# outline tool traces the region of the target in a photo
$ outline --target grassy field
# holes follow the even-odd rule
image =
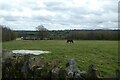
[[[21,41],[17,41],[5,42],[3,44],[3,49],[12,50],[17,49],[22,49],[39,50],[47,50],[51,52],[52,53],[47,54],[43,54],[39,56],[44,56],[47,61],[55,59],[59,59],[60,61],[60,65],[64,66],[68,59],[74,58],[76,60],[77,64],[81,70],[85,70],[85,72],[90,64],[95,64],[102,75],[108,76],[112,76],[115,75],[115,71],[117,68],[118,46],[118,42],[116,41],[106,41],[88,40],[76,40],[75,43],[71,44],[68,44],[64,41],[66,40],[43,40],[39,41],[23,40],[19,40]]]

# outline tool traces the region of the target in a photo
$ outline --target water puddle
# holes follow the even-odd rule
[[[31,54],[38,55],[43,54],[52,53],[49,51],[37,50],[2,50],[3,55],[6,56],[4,55],[8,56],[14,53],[15,54]]]
[[[12,50],[12,53],[16,53],[17,55],[17,53],[22,54],[32,54],[36,55],[43,54],[50,53],[50,51],[46,51],[38,50]]]

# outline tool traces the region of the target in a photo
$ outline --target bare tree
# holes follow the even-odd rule
[[[48,29],[47,29],[42,25],[40,25],[36,27],[37,33],[38,31],[37,35],[38,39],[42,40],[48,37]]]
[[[3,41],[8,41],[16,39],[16,35],[14,31],[4,25],[0,25],[0,30],[2,34],[2,38],[1,36],[2,40]]]

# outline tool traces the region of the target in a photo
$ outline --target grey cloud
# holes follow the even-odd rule
[[[51,21],[50,17],[37,16],[36,16],[32,17],[32,19],[33,23],[34,21],[41,22],[46,22],[47,23]]]
[[[92,5],[86,4],[85,5],[78,7],[72,7],[74,6],[68,7],[65,3],[67,2],[61,1],[51,1],[53,2],[43,1],[40,6],[37,2],[33,1],[35,0],[29,0],[31,1],[25,0],[27,1],[23,1],[20,3],[16,3],[18,4],[13,3],[9,4],[8,2],[4,2],[4,4],[0,5],[0,10],[7,11],[9,12],[7,13],[14,13],[14,10],[18,10],[16,11],[21,12],[24,10],[29,9],[31,12],[27,14],[30,14],[33,16],[29,17],[22,15],[24,16],[16,16],[9,14],[2,14],[0,15],[0,19],[4,19],[3,23],[9,25],[9,23],[14,26],[14,27],[11,28],[18,29],[34,29],[34,27],[40,24],[44,24],[48,29],[66,29],[75,28],[79,29],[84,28],[88,29],[93,28],[117,28],[117,10],[118,6],[115,4],[117,4],[117,0],[113,1],[114,0],[109,0],[108,3],[101,2],[102,6],[101,5],[100,9],[93,11],[95,10],[91,10],[88,8]],[[38,13],[34,14],[35,11],[40,11],[41,9],[46,10],[50,12],[54,13],[54,15],[49,15],[43,16]],[[21,26],[26,26],[27,28],[24,27],[20,28],[19,27]],[[16,25],[18,27],[15,27]],[[100,26],[102,25],[103,27]]]
[[[13,11],[16,9],[17,10],[22,11],[22,7],[19,5],[15,3],[9,2],[5,1],[7,2],[0,3],[0,10]]]
[[[69,9],[67,8],[66,8],[64,4],[60,2],[45,2],[44,4],[48,7],[46,9],[50,10],[51,11],[63,11]]]

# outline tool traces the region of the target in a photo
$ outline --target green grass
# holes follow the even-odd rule
[[[20,49],[41,50],[47,50],[52,52],[48,54],[43,54],[39,56],[44,56],[47,61],[55,59],[59,59],[60,61],[60,65],[65,66],[65,64],[69,59],[74,58],[77,62],[77,64],[81,70],[87,70],[89,65],[91,64],[95,64],[102,75],[111,76],[115,75],[115,71],[117,68],[118,46],[118,41],[108,41],[90,40],[76,40],[74,44],[68,44],[64,41],[66,40],[38,40],[34,41],[30,40],[23,40],[19,41],[15,41],[5,42],[3,44],[3,49],[12,50],[16,49]]]

